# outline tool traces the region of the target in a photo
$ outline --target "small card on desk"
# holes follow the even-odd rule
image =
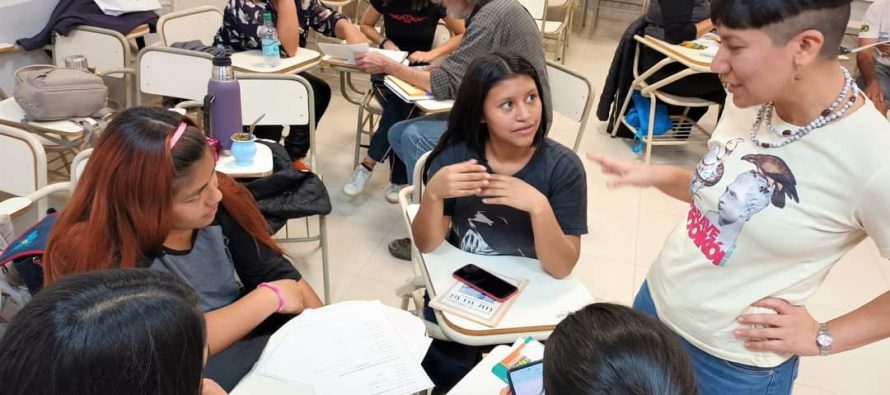
[[[459,281],[455,281],[445,292],[437,295],[429,304],[433,308],[448,312],[475,322],[491,327],[495,327],[507,312],[528,283],[528,280],[518,280],[499,275],[504,280],[517,287],[517,292],[504,302],[499,302],[488,296]]]
[[[530,336],[525,338],[517,339],[511,347],[510,353],[503,359],[492,367],[492,373],[505,383],[509,383],[507,376],[510,369],[522,366],[529,363],[543,359],[544,353],[544,345]]]

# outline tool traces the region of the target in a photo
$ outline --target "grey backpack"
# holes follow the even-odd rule
[[[87,117],[101,114],[106,105],[108,96],[108,90],[101,77],[83,70],[77,69],[62,68],[49,65],[33,65],[20,68],[16,72],[14,95],[16,101],[23,109],[28,121],[51,121]]]

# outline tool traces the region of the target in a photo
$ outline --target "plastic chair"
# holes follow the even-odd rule
[[[188,100],[177,106],[182,108],[201,107],[207,90],[207,83],[212,73],[212,54],[175,48],[153,47],[147,47],[140,51],[137,58],[139,100],[136,104],[141,104],[142,94],[148,94],[178,98]]]
[[[221,9],[214,6],[206,5],[172,12],[160,17],[157,24],[158,38],[161,46],[168,47],[173,43],[199,40],[206,45],[212,45],[214,37],[222,25],[223,13]]]
[[[584,0],[582,26],[586,25],[586,18],[589,1],[596,1],[596,5],[593,8],[593,20],[590,31],[590,37],[594,34],[599,15],[599,9],[604,8],[619,12],[628,13],[639,15],[645,15],[649,7],[650,0],[629,1],[627,0]]]
[[[42,144],[37,137],[26,131],[6,125],[0,124],[0,166],[3,170],[4,176],[0,178],[0,191],[13,197],[3,202],[4,208],[1,212],[16,214],[30,206],[30,202],[23,197],[33,193],[47,185],[47,163],[46,154]],[[38,212],[45,212],[47,207],[44,201],[38,204]]]
[[[694,143],[694,132],[700,132],[704,137],[705,142],[709,137],[710,133],[697,122],[688,116],[689,109],[695,107],[723,106],[722,104],[694,97],[687,97],[669,94],[658,90],[664,86],[691,75],[698,74],[703,72],[687,68],[661,80],[651,84],[646,81],[651,76],[666,65],[676,61],[667,57],[641,74],[639,72],[639,61],[642,43],[642,36],[635,36],[636,44],[633,69],[634,79],[618,114],[625,114],[628,108],[634,90],[639,90],[643,97],[650,98],[650,116],[648,120],[648,134],[642,138],[645,149],[644,159],[645,163],[650,163],[652,146],[657,145],[682,145]],[[671,116],[674,128],[660,136],[653,136],[656,109],[656,105],[658,101],[672,105],[683,107],[687,109],[680,115]],[[630,125],[623,116],[617,116],[613,128],[612,136],[616,136],[618,129],[618,122],[622,123],[636,135],[638,130]],[[688,138],[684,139],[675,138],[676,132],[688,134]]]
[[[548,61],[547,67],[548,79],[552,92],[559,92],[552,96],[552,109],[579,124],[573,148],[577,153],[585,130],[591,107],[590,97],[593,96],[593,89],[588,79],[580,74],[570,70],[561,65]]]
[[[399,194],[400,212],[407,228],[411,244],[412,266],[415,276],[396,289],[396,295],[401,298],[401,309],[411,312],[422,319],[425,305],[422,292],[426,287],[426,280],[423,274],[422,263],[420,254],[416,247],[411,229],[411,219],[408,214],[410,206],[419,205],[425,184],[423,177],[423,169],[430,153],[430,151],[422,155],[415,166],[413,176],[413,184],[402,189]],[[426,324],[427,334],[431,337],[442,340],[451,340],[445,334],[440,326],[427,320],[422,320]],[[413,304],[413,309],[408,308]]]
[[[53,50],[53,62],[56,66],[64,67],[66,57],[74,55],[82,55],[86,57],[90,67],[94,67],[98,74],[112,78],[123,78],[125,87],[125,103],[126,107],[132,106],[134,89],[133,84],[135,72],[131,55],[133,48],[125,36],[113,30],[89,26],[78,26],[66,36],[55,34]]]
[[[241,93],[242,117],[245,125],[265,114],[259,125],[309,125],[310,149],[306,158],[311,168],[317,169],[315,158],[317,150],[315,131],[315,124],[313,92],[311,85],[300,75],[276,75],[253,73],[236,73],[236,77],[239,81]],[[325,303],[330,303],[330,277],[326,220],[326,216],[318,215],[318,232],[311,232],[309,218],[305,218],[306,237],[290,237],[290,222],[285,226],[285,238],[278,240],[282,242],[320,242],[323,276]]]
[[[560,4],[548,3],[549,8],[548,13],[557,10],[564,12],[562,16],[559,20],[552,20],[546,19],[538,21],[539,27],[543,34],[543,38],[545,41],[551,41],[555,43],[556,60],[563,64],[565,63],[565,51],[568,46],[570,29],[574,20],[574,9],[576,8],[577,0],[566,0]]]

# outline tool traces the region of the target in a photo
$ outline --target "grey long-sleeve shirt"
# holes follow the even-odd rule
[[[430,73],[432,93],[439,100],[455,99],[462,77],[473,60],[496,50],[513,52],[522,55],[532,63],[540,75],[543,88],[542,96],[545,104],[552,111],[550,91],[546,70],[546,62],[541,32],[536,22],[525,8],[517,0],[481,0],[466,21],[466,30],[459,46],[442,64],[440,68]],[[549,125],[552,115],[548,113],[544,115]]]

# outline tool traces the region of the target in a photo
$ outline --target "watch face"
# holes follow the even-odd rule
[[[826,334],[819,334],[816,339],[818,344],[821,346],[826,347],[831,345],[833,341],[833,339],[830,335]]]

